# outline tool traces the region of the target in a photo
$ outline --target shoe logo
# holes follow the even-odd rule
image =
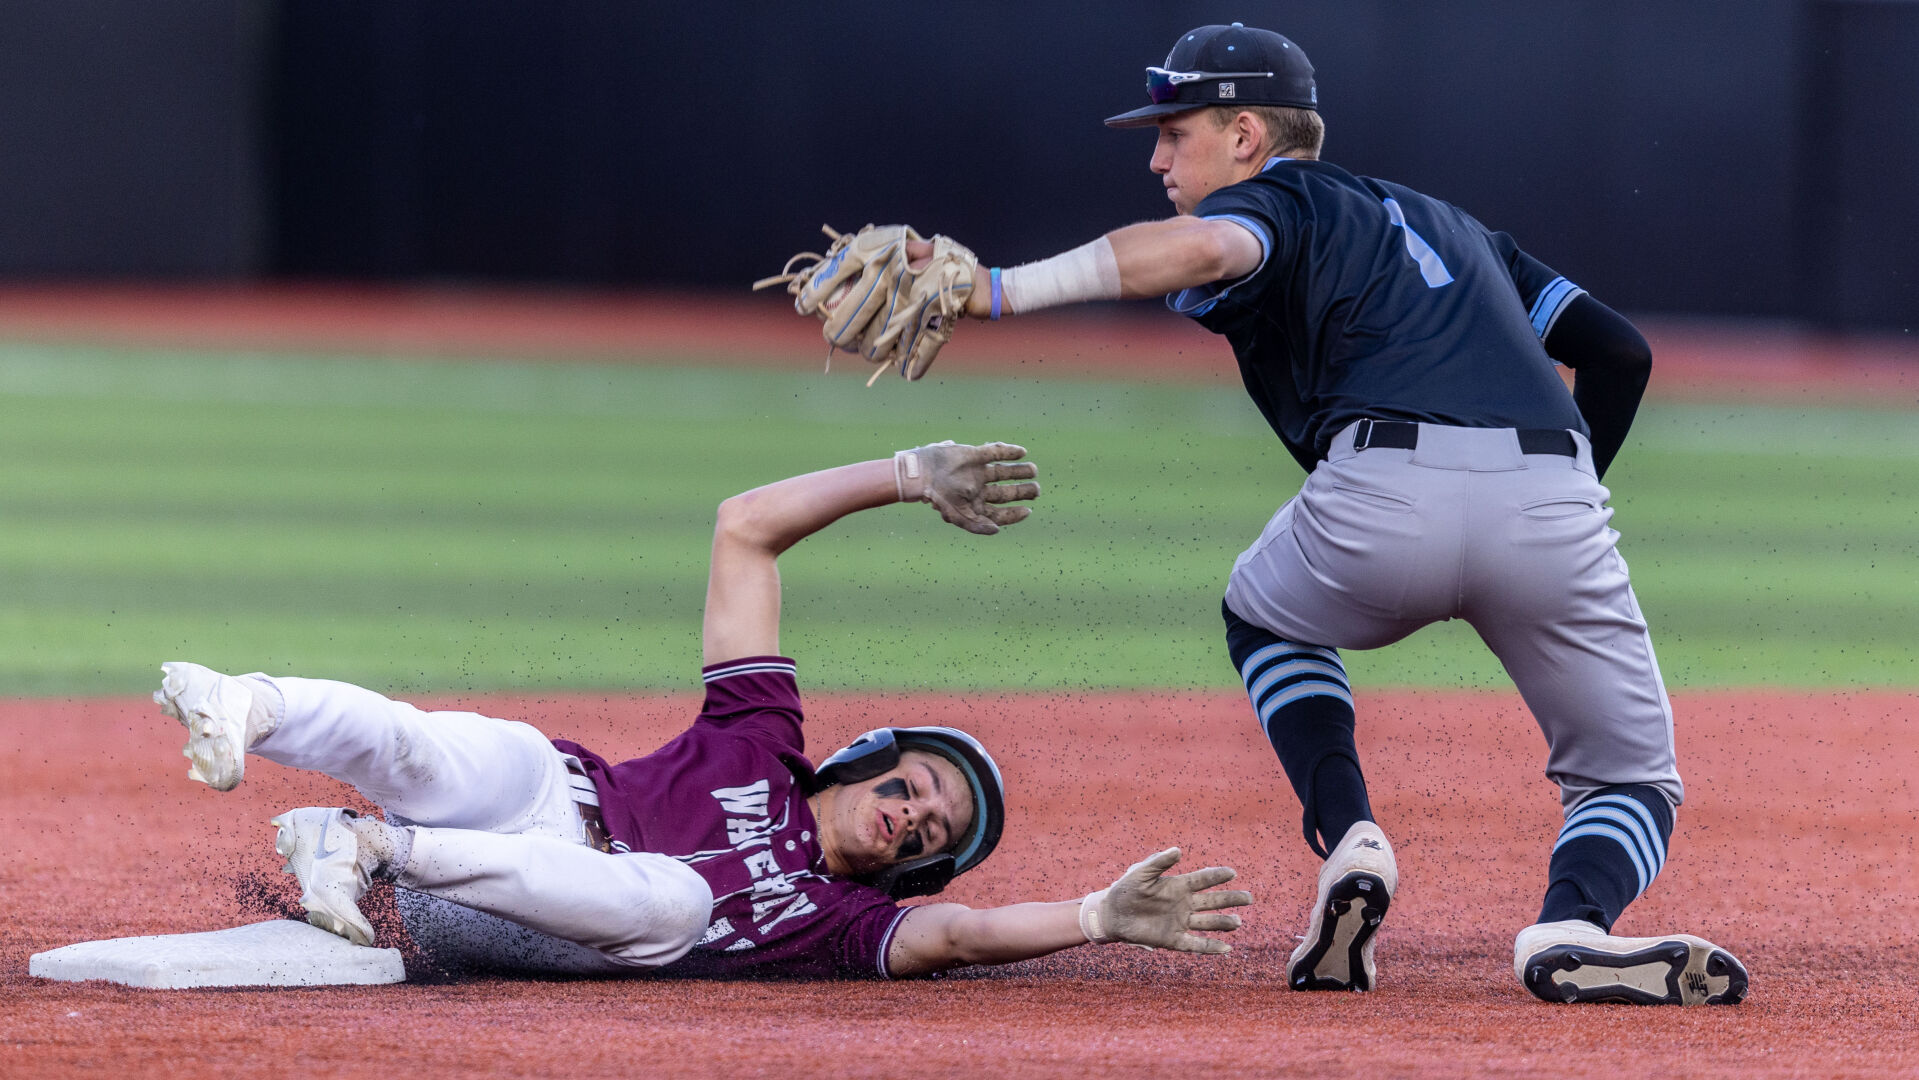
[[[333,817],[329,816],[323,825],[322,832],[316,844],[316,848],[314,857],[316,862],[326,858],[338,851],[338,846],[329,848],[326,843]]]
[[[1364,838],[1356,841],[1356,846],[1368,848],[1374,850],[1383,850],[1382,845],[1377,841],[1370,838]]]
[[[1686,980],[1687,988],[1696,994],[1705,994],[1708,989],[1708,981],[1703,974],[1696,972],[1687,973]]]

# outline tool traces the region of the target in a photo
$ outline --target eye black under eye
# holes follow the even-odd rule
[[[916,832],[907,836],[902,843],[899,850],[900,857],[909,858],[918,856],[924,852],[924,843],[920,835]]]
[[[880,798],[903,799],[907,798],[907,785],[903,779],[895,777],[882,782],[874,787],[874,793]]]

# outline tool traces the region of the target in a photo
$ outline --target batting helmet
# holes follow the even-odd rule
[[[999,768],[983,746],[973,737],[952,727],[928,727],[872,729],[826,758],[815,772],[822,787],[871,779],[897,767],[903,750],[915,750],[933,754],[953,764],[966,780],[973,799],[974,813],[971,825],[948,852],[941,852],[893,865],[866,880],[897,899],[938,893],[955,877],[981,863],[999,842],[1004,820],[1003,784]]]

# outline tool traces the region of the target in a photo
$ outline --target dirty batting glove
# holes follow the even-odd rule
[[[1080,926],[1090,942],[1097,944],[1116,942],[1187,952],[1222,954],[1231,950],[1224,941],[1202,936],[1194,931],[1232,931],[1240,926],[1240,917],[1218,909],[1250,905],[1253,896],[1245,890],[1217,890],[1213,888],[1237,877],[1235,871],[1226,867],[1211,867],[1179,875],[1165,874],[1180,860],[1181,850],[1172,847],[1137,863],[1108,888],[1088,895],[1081,903]]]
[[[895,453],[895,467],[900,501],[922,501],[932,504],[947,522],[984,536],[998,532],[1000,527],[1024,520],[1030,513],[1030,507],[1004,505],[1034,499],[1040,494],[1039,484],[1031,482],[1038,472],[1033,463],[1017,461],[1027,453],[1022,446],[997,442],[974,446],[949,440]]]

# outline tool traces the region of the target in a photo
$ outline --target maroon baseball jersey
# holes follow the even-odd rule
[[[806,976],[850,975],[887,976],[886,952],[905,911],[886,892],[827,874],[816,823],[806,800],[814,769],[803,753],[802,712],[793,660],[780,657],[748,657],[705,667],[706,699],[699,717],[687,730],[651,754],[615,765],[567,740],[553,740],[557,749],[580,758],[596,785],[609,838],[632,850],[666,854],[685,861],[706,879],[715,898],[708,932],[670,972]]]

